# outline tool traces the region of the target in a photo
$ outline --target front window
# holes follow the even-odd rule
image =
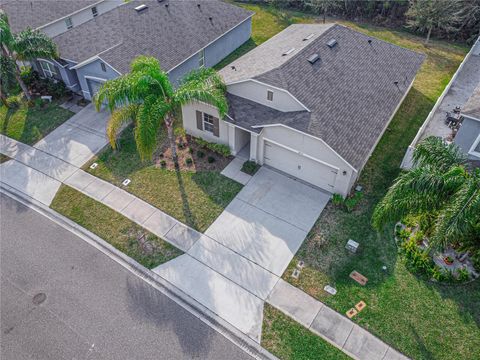
[[[203,48],[199,53],[199,67],[201,68],[205,67],[205,52]]]
[[[65,22],[67,29],[71,29],[73,27],[73,23],[71,18],[69,17],[65,19]]]
[[[101,68],[103,72],[106,72],[107,71],[105,63],[101,62],[103,63],[99,63],[101,64]]]
[[[267,92],[267,100],[272,101],[273,101],[273,92],[269,90]]]
[[[56,67],[52,64],[48,62],[44,61],[39,61],[40,64],[43,72],[46,77],[50,77],[53,78],[58,76],[58,73]]]
[[[203,113],[203,120],[204,130],[209,132],[214,133],[214,120],[213,116],[205,113]]]

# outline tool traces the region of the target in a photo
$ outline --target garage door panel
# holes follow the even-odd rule
[[[265,141],[264,154],[264,163],[267,165],[291,175],[297,178],[329,191],[333,191],[337,174],[337,170],[321,162],[317,161],[299,153],[267,141]]]

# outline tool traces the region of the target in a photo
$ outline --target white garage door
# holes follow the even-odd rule
[[[87,82],[89,91],[92,98],[97,93],[99,89],[103,84],[103,82],[92,79],[86,78]]]
[[[326,164],[312,159],[297,152],[288,149],[269,141],[264,141],[264,164],[280,170],[297,178],[312,184],[333,193],[337,173],[337,169]]]

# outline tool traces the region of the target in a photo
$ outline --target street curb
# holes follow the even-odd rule
[[[134,274],[168,297],[200,320],[208,325],[255,359],[278,360],[278,358],[263,348],[256,342],[229,323],[163,278],[153,272],[118,250],[108,243],[96,235],[67,218],[34,199],[1,182],[0,183],[0,192],[30,208],[41,214],[65,229],[73,233]]]

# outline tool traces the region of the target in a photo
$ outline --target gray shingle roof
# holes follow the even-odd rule
[[[250,17],[253,13],[236,6],[215,0],[186,1],[178,0],[173,0],[162,2],[144,0],[131,2],[116,8],[62,34],[54,38],[62,57],[79,63],[98,54],[104,60],[122,73],[128,72],[131,61],[138,55],[150,55],[158,58],[163,69],[168,71],[197,52],[208,44]],[[138,13],[133,9],[141,4],[148,4],[148,9]],[[213,17],[211,22],[208,17]],[[202,4],[199,9],[198,3]],[[164,5],[168,3],[168,8]]]
[[[462,114],[465,115],[470,116],[476,119],[480,119],[480,82],[472,94],[469,99],[465,104],[462,109]]]
[[[290,121],[289,126],[306,132],[322,139],[356,169],[362,168],[421,65],[426,56],[368,36],[340,25],[335,25],[325,30],[319,24],[319,29],[322,33],[306,47],[296,53],[280,66],[259,75],[254,69],[250,77],[247,70],[242,77],[253,78],[270,85],[286,89],[311,111],[308,127],[302,122],[298,123]],[[255,63],[264,61],[263,58],[250,57],[251,66],[247,63],[242,64],[243,67],[256,69]],[[312,65],[306,59],[315,53],[320,54],[320,60]],[[325,44],[334,37],[338,43],[334,48],[330,48]],[[256,119],[256,125],[262,125],[263,117],[250,114],[252,119]],[[223,68],[221,73],[234,72],[230,67]],[[235,114],[239,114],[238,109],[231,109]]]
[[[96,3],[100,0],[27,0],[5,0],[1,2],[0,8],[6,12],[9,18],[10,25],[14,33],[16,33],[28,27],[30,27],[34,29],[47,24],[53,21],[66,16],[76,11]]]

